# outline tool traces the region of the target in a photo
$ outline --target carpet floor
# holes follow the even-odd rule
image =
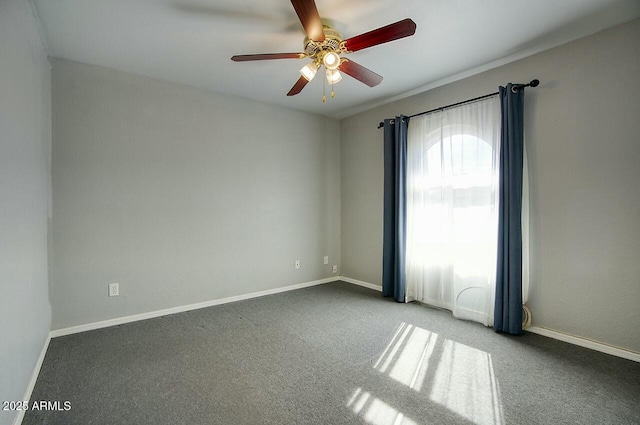
[[[405,306],[381,297],[380,293],[339,281],[309,288],[51,339],[31,400],[60,401],[61,411],[29,410],[22,424],[370,424],[381,425],[422,424],[640,424],[640,364],[530,333],[515,338],[499,334],[478,324],[454,319],[449,312],[414,303]],[[66,401],[71,410],[63,410]]]

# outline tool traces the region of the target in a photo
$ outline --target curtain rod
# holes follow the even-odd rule
[[[499,92],[492,93],[481,96],[463,101],[448,105],[433,109],[408,116],[410,118],[431,113],[451,108],[457,106],[476,101],[484,99],[499,94]],[[536,87],[540,84],[538,79],[533,79],[527,84],[515,84],[511,87],[515,94],[518,89],[526,87]],[[378,126],[378,129],[382,128],[385,124],[381,121]]]

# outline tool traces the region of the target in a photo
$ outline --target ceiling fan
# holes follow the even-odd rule
[[[313,60],[300,70],[301,76],[288,93],[287,97],[297,95],[314,77],[319,69],[324,66],[326,70],[326,77],[329,84],[333,85],[342,79],[340,71],[354,78],[371,87],[378,85],[382,81],[383,77],[352,60],[339,56],[413,35],[416,29],[416,23],[408,18],[344,40],[339,32],[322,22],[314,0],[290,0],[307,35],[304,41],[304,51],[300,53],[275,53],[240,55],[234,56],[230,59],[237,62],[279,59],[298,59],[309,58]],[[323,96],[323,103],[327,98]]]

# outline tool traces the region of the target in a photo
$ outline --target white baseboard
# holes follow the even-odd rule
[[[605,344],[584,338],[552,330],[546,328],[531,326],[526,331],[555,339],[608,354],[637,362],[640,362],[640,353],[613,346]],[[340,280],[349,283],[364,287],[381,292],[382,288],[377,285],[343,276],[340,276]]]
[[[42,366],[51,338],[50,332],[44,343],[41,351],[31,375],[31,377],[22,400],[28,402],[30,399]],[[17,412],[12,425],[20,425],[24,417],[26,411],[22,410]]]
[[[111,319],[50,331],[50,338],[57,337],[123,324],[168,315],[229,303],[285,292],[314,286],[340,280],[339,276],[328,278],[272,289],[246,294],[213,300],[187,305],[179,306],[161,310],[154,311]]]
[[[526,329],[526,331],[562,341],[619,357],[637,362],[640,362],[640,353],[613,346],[605,344],[588,339],[568,334],[545,328],[532,326]]]
[[[339,279],[345,282],[364,287],[381,292],[383,287],[362,281],[343,276],[340,276]]]

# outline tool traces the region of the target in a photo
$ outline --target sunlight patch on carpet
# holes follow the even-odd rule
[[[404,415],[396,409],[379,399],[373,396],[368,392],[358,388],[351,397],[347,405],[355,413],[361,416],[364,420],[373,425],[417,425],[417,423]]]
[[[502,425],[504,421],[497,380],[494,373],[491,355],[486,352],[452,340],[441,337],[437,334],[403,321],[397,328],[391,340],[373,367],[390,378],[428,396],[430,400],[439,404],[466,419],[478,425]]]

